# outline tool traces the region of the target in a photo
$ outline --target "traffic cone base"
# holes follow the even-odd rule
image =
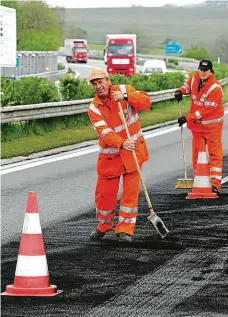
[[[215,193],[195,193],[191,192],[193,193],[188,193],[188,197],[187,195],[186,199],[190,199],[205,198],[210,198],[208,199],[213,198],[211,199],[217,198],[217,194]]]
[[[45,249],[38,211],[38,206],[35,192],[29,192],[27,205],[21,238],[15,274],[14,283],[6,286],[6,291],[0,295],[17,296],[54,296],[62,292],[57,290],[57,285],[50,285],[48,268]]]
[[[6,291],[2,293],[2,295],[11,296],[54,296],[61,293],[62,292],[61,290],[57,290],[57,286],[55,285],[49,285],[48,287],[42,288],[25,288],[15,287],[15,285],[9,285],[7,286],[6,287]]]

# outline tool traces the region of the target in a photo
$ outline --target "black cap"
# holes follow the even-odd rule
[[[213,70],[213,66],[211,61],[209,60],[205,60],[207,59],[200,61],[198,69],[203,70],[201,71],[206,71],[211,70],[211,72],[215,72]]]

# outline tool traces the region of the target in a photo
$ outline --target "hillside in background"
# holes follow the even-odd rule
[[[75,24],[86,30],[88,37],[88,42],[104,44],[105,40],[105,34],[110,33],[123,33],[123,30],[132,30],[132,33],[139,33],[141,38],[145,44],[142,45],[145,47],[162,47],[165,40],[170,38],[184,45],[184,48],[188,48],[192,45],[196,45],[205,47],[212,50],[215,45],[217,37],[226,34],[228,35],[228,9],[218,9],[201,7],[189,8],[185,8],[181,7],[177,8],[167,7],[152,8],[142,7],[132,7],[128,8],[102,8],[80,9],[66,9],[66,24]]]

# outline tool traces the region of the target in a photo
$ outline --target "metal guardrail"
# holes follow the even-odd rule
[[[18,65],[17,67],[1,67],[1,75],[6,77],[9,80],[16,80],[20,79],[24,77],[42,77],[47,79],[51,81],[55,81],[63,76],[67,73],[68,69],[67,63],[63,63],[64,69],[62,70],[58,70],[58,51],[17,51]]]
[[[63,64],[64,68],[63,70],[59,70],[50,72],[46,72],[34,74],[24,75],[19,76],[16,78],[17,80],[25,77],[40,77],[48,79],[50,81],[55,81],[62,77],[68,73],[68,66]]]
[[[82,113],[86,113],[93,98],[87,99],[71,101],[44,103],[30,105],[10,106],[5,107],[1,109],[1,122],[4,123],[16,122],[47,118],[65,116],[77,114]],[[148,92],[153,102],[156,102],[174,99],[174,95],[175,89],[166,90],[155,92]],[[219,81],[221,85],[228,83],[228,78],[225,78]]]
[[[193,58],[187,58],[179,56],[172,55],[152,54],[137,54],[137,58],[140,59],[165,59],[170,60],[168,59],[174,60],[174,59],[179,61],[182,62],[195,63],[199,63],[199,61]]]
[[[2,67],[1,70],[1,74],[6,76],[7,78],[12,79],[27,75],[44,73],[53,72],[57,71],[57,65],[58,51],[17,51],[17,55],[18,61],[19,62],[18,67]]]

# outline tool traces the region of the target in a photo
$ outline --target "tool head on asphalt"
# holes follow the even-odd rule
[[[155,214],[152,214],[148,216],[148,221],[149,219],[157,231],[161,236],[163,239],[169,232],[169,231],[166,227],[162,220]]]

